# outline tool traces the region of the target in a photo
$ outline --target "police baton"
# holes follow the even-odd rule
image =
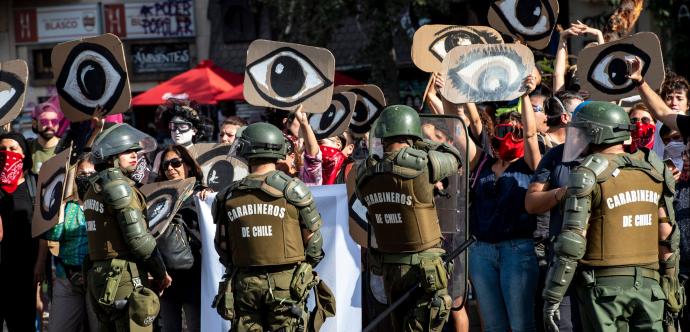
[[[421,284],[417,284],[417,285],[408,290],[393,303],[383,312],[373,320],[370,323],[370,324],[363,329],[363,332],[370,332],[389,315],[398,307],[410,297],[415,291],[421,287]],[[443,259],[444,263],[448,263],[468,248],[476,239],[474,235],[471,235],[468,239],[455,249],[448,255]]]

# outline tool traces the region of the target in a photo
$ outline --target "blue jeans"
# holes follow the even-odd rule
[[[534,318],[535,294],[538,281],[538,266],[533,239],[520,239],[500,242],[495,244],[477,241],[469,249],[469,273],[475,295],[479,304],[479,309],[485,332],[491,332],[495,331],[504,332],[509,330],[513,332],[536,331]]]

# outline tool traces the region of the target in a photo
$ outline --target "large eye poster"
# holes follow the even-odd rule
[[[255,106],[271,107],[286,110],[295,110],[301,103],[306,113],[324,113],[329,107],[333,93],[335,69],[335,60],[332,54],[327,49],[291,43],[280,42],[258,39],[251,43],[247,52],[247,64],[245,69],[244,96],[247,102]]]
[[[124,55],[124,51],[122,43],[118,37],[112,34],[105,34],[100,36],[61,43],[54,47],[51,56],[53,72],[56,79],[55,85],[59,95],[62,110],[67,118],[76,122],[90,119],[96,108],[100,107],[108,111],[107,115],[121,113],[129,110],[131,99],[131,94]]]
[[[20,113],[23,107],[28,76],[28,68],[25,60],[13,60],[0,63],[0,126],[4,125],[14,120]]]
[[[459,46],[451,50],[443,61],[443,70],[446,80],[442,94],[448,101],[458,104],[472,102],[507,101],[520,97],[524,92],[523,81],[527,76],[532,74],[534,67],[534,56],[528,47],[518,44],[490,44],[484,45]]]
[[[557,0],[493,0],[488,13],[488,20],[491,26],[496,29],[505,34],[510,35],[535,49],[543,49],[549,44],[552,33],[556,25],[559,11],[559,5]]]
[[[32,237],[36,237],[46,232],[52,227],[62,221],[64,212],[64,200],[66,185],[69,178],[68,174],[69,170],[69,161],[72,149],[68,148],[47,160],[41,167],[37,182],[37,188],[31,227],[32,231]]]
[[[369,84],[363,85],[343,85],[339,86],[334,89],[335,93],[346,92],[354,93],[357,97],[350,123],[348,127],[354,136],[361,137],[365,135],[370,129],[372,125],[386,105],[385,97],[382,91],[378,86]]]
[[[631,36],[612,42],[583,49],[578,56],[578,68],[577,73],[582,89],[589,92],[592,100],[612,101],[636,95],[635,84],[627,78],[628,70],[626,59],[630,60],[636,57],[640,59],[642,67],[642,75],[651,88],[658,89],[664,81],[665,74],[662,53],[658,37],[652,32],[642,32]]]

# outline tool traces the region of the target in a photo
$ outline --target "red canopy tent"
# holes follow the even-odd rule
[[[200,104],[212,105],[217,103],[216,96],[237,86],[242,86],[243,82],[243,75],[227,71],[213,64],[212,60],[204,60],[194,68],[178,75],[156,86],[137,96],[132,99],[132,106],[157,106],[164,102],[169,97],[187,98],[193,100]]]
[[[228,91],[222,93],[216,96],[215,101],[237,101],[244,100],[243,91],[243,84],[239,84]],[[336,71],[334,77],[335,85],[359,85],[364,83],[357,80],[346,75]]]

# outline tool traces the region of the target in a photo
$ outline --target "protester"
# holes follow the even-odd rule
[[[524,80],[526,93],[520,99],[522,114],[511,111],[497,115],[497,123],[491,135],[491,144],[495,157],[490,157],[487,151],[477,148],[472,139],[464,144],[469,153],[469,163],[474,175],[470,180],[472,205],[470,211],[470,231],[478,240],[469,250],[469,272],[474,291],[478,301],[484,329],[491,331],[504,331],[510,329],[518,331],[532,331],[536,330],[534,318],[534,301],[538,278],[538,268],[532,234],[535,229],[534,219],[530,218],[525,210],[524,199],[530,177],[540,160],[533,109],[528,95],[538,83],[538,78],[531,76]],[[454,107],[446,102],[446,108]]]
[[[294,114],[294,121],[288,121],[289,126],[285,129],[284,134],[288,142],[288,152],[285,159],[278,160],[276,167],[290,176],[297,177],[309,186],[316,186],[321,185],[323,181],[322,166],[322,154],[312,128],[309,123],[307,115],[302,109],[300,105]],[[294,136],[294,123],[297,123],[297,132],[299,136]],[[299,137],[303,139],[303,144],[300,143]]]
[[[247,125],[247,122],[243,119],[237,116],[231,116],[224,120],[220,127],[219,138],[219,142],[232,144],[235,140],[238,129],[242,127]]]
[[[32,131],[38,135],[37,139],[30,141],[30,148],[33,161],[32,172],[38,174],[42,164],[55,155],[55,148],[60,138],[56,135],[60,128],[60,123],[63,117],[57,96],[53,96],[47,101],[36,106],[32,113]]]
[[[168,272],[175,282],[164,293],[161,297],[161,314],[163,325],[162,332],[173,331],[181,331],[183,312],[188,332],[200,331],[201,319],[200,315],[201,303],[201,239],[199,221],[193,196],[181,197],[182,204],[173,218],[172,223],[184,224],[184,230],[194,258],[194,262],[190,269],[177,269],[169,268]],[[202,185],[203,175],[201,168],[182,145],[171,145],[161,151],[163,158],[158,172],[159,176],[157,182],[168,180],[180,180],[192,177],[196,178],[195,193],[200,193],[205,200],[206,190]],[[162,257],[166,260],[165,251]]]
[[[39,258],[39,242],[37,238],[32,238],[31,227],[33,212],[33,204],[36,193],[36,179],[31,170],[33,164],[28,143],[21,134],[11,132],[0,135],[0,178],[0,213],[3,229],[3,238],[0,244],[0,295],[0,327],[4,321],[7,325],[9,332],[23,332],[35,330],[36,304],[37,278],[34,272],[43,269],[43,260]]]
[[[204,138],[208,137],[211,127],[209,121],[199,113],[198,106],[194,101],[175,99],[169,99],[157,108],[156,121],[160,131],[169,131],[173,144],[182,145],[196,158],[193,148],[194,144]],[[158,152],[154,160],[153,169],[156,170],[160,168],[160,162],[162,154]]]
[[[574,76],[572,71],[568,72],[567,61],[568,53],[567,44],[569,38],[577,36],[584,36],[588,35],[595,36],[598,44],[604,44],[604,40],[603,33],[597,29],[589,27],[579,21],[570,24],[572,25],[567,29],[561,31],[559,35],[558,47],[554,61],[554,70],[552,82],[553,86],[552,92],[555,94],[562,90],[567,90],[577,92],[579,91],[579,85],[571,79],[567,79]],[[575,70],[575,66],[571,66],[571,69]]]
[[[565,142],[566,131],[566,127],[571,118],[575,109],[584,99],[577,93],[566,91],[560,91],[554,96],[547,99],[544,104],[544,112],[547,117],[546,123],[549,128],[544,135],[545,154],[549,149]]]
[[[63,221],[55,225],[42,236],[46,239],[59,242],[59,254],[55,259],[55,279],[53,283],[53,294],[50,314],[49,331],[63,331],[67,332],[78,331],[98,331],[98,321],[93,308],[92,300],[86,296],[82,264],[88,253],[87,224],[83,210],[85,195],[90,186],[89,177],[96,173],[92,156],[89,152],[79,157],[76,163],[75,181],[76,195],[69,197],[65,204]]]
[[[346,163],[354,148],[353,144],[347,144],[347,140],[344,134],[326,138],[318,142],[323,159],[322,168],[323,185],[334,184],[344,164]]]

